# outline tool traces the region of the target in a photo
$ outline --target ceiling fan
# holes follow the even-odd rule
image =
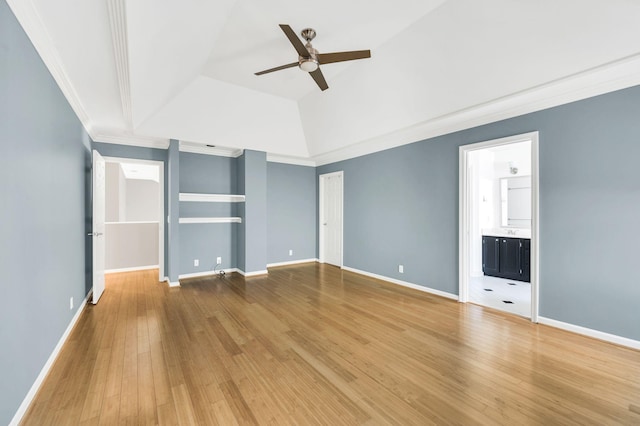
[[[309,73],[322,91],[327,90],[328,86],[319,66],[331,63],[369,58],[371,57],[370,50],[351,51],[327,53],[319,53],[316,49],[312,47],[311,42],[315,37],[316,33],[314,29],[308,28],[302,30],[301,35],[307,42],[305,46],[289,25],[281,24],[279,25],[299,55],[298,61],[255,73],[255,75],[261,75],[297,66],[302,70]]]

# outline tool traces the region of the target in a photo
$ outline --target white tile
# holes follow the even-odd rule
[[[529,318],[531,317],[531,287],[530,283],[487,276],[471,277],[470,281],[469,294],[471,302],[503,311]],[[511,304],[507,304],[502,301],[507,300],[514,302]],[[485,291],[486,287],[494,291]],[[508,285],[512,283],[516,285]]]

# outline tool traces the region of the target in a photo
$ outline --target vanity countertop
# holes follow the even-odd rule
[[[518,238],[531,239],[531,229],[521,228],[490,228],[488,229],[482,229],[482,235],[485,236],[508,237],[511,238]]]

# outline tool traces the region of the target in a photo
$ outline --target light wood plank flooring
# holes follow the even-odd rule
[[[640,424],[640,352],[547,327],[534,325],[524,319],[470,304],[466,305],[323,265],[309,264],[271,269],[268,276],[245,279],[238,275],[182,280],[180,289],[157,282],[157,270],[108,275],[105,293],[98,305],[87,307],[22,422],[26,425],[164,424],[168,425],[299,424],[465,424],[565,424]]]

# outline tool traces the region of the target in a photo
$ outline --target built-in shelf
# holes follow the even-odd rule
[[[245,195],[229,194],[215,194],[193,193],[179,193],[179,201],[194,202],[245,202]]]
[[[195,224],[216,223],[242,223],[242,217],[190,217],[188,218],[180,218],[179,221],[180,224]]]
[[[157,221],[120,221],[116,222],[112,221],[113,222],[105,222],[105,225],[130,225],[149,224],[159,224],[159,222]]]

